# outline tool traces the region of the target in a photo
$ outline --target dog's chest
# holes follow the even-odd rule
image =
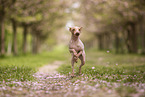
[[[71,40],[69,46],[69,48],[74,49],[77,51],[80,51],[84,49],[84,46],[82,42],[80,41],[82,40],[75,41]]]

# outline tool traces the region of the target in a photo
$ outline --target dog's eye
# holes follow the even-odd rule
[[[80,28],[79,31],[81,30]]]
[[[72,31],[75,31],[75,29],[72,29]]]

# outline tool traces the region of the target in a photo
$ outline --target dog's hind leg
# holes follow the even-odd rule
[[[85,63],[85,53],[83,54],[78,58],[81,60],[81,64],[79,68],[79,74],[81,74],[81,68]]]
[[[74,61],[75,63],[73,56],[72,57],[71,61],[72,67],[72,72],[71,76],[74,77]]]

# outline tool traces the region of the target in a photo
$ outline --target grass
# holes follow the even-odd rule
[[[64,51],[65,51],[63,47],[60,46],[60,47],[55,48],[53,51],[49,52],[44,52],[40,54],[35,55],[31,54],[22,55],[16,56],[9,56],[1,57],[0,60],[0,82],[5,82],[14,80],[15,81],[23,81],[32,80],[34,79],[32,75],[36,72],[38,68],[42,66],[52,62],[56,60],[65,60],[66,56],[65,58]],[[62,56],[63,55],[63,58]]]
[[[127,97],[131,95],[132,94],[137,92],[136,86],[131,86],[130,83],[136,83],[137,81],[137,85],[141,84],[145,82],[145,56],[141,55],[129,54],[117,54],[117,55],[111,52],[105,51],[98,51],[95,49],[91,49],[86,51],[86,63],[82,68],[82,72],[83,76],[78,76],[71,79],[70,81],[75,83],[77,80],[81,80],[86,81],[88,85],[94,86],[98,84],[99,84],[98,88],[106,90],[107,87],[109,89],[114,88],[113,83],[119,83],[120,85],[119,87],[115,87],[116,92],[122,97]],[[69,54],[68,49],[62,46],[58,46],[60,47],[56,47],[53,51],[49,52],[44,52],[40,54],[34,55],[30,54],[15,56],[5,56],[0,58],[0,84],[7,82],[14,81],[21,81],[34,80],[33,74],[37,71],[38,68],[46,64],[49,64],[54,61],[59,60],[66,62],[63,64],[58,68],[58,72],[62,74],[69,75],[71,72],[71,65],[70,61],[71,57],[71,54]],[[76,65],[75,63],[75,70],[77,76],[78,74],[78,70],[80,62],[79,61]],[[109,82],[113,86],[109,87],[107,86]],[[9,86],[14,86],[13,82],[12,85],[10,82]],[[128,85],[126,87],[126,84],[130,84]]]
[[[34,78],[32,76],[33,73],[35,73],[35,69],[34,69],[30,67],[22,65],[24,66],[17,66],[11,65],[13,66],[0,66],[0,81],[6,82],[11,81],[20,81],[33,80]]]
[[[129,82],[145,82],[145,56],[140,55],[122,54],[118,54],[118,55],[111,53],[113,52],[100,51],[102,52],[95,50],[97,49],[90,49],[92,50],[87,50],[86,55],[86,62],[85,66],[82,67],[82,73],[90,78],[96,78],[110,82],[120,82],[124,83]],[[66,48],[62,46],[58,46],[60,47],[56,47],[53,51],[49,52],[45,52],[40,54],[35,55],[29,54],[25,55],[13,56],[8,56],[1,58],[0,59],[0,81],[19,80],[21,81],[32,80],[34,79],[32,75],[36,72],[38,68],[44,65],[52,62],[56,60],[60,60],[65,61],[66,64],[64,64],[58,68],[58,71],[63,74],[65,74],[67,75],[71,73],[71,66],[70,62],[71,56]],[[75,64],[75,70],[77,74],[80,61],[78,64]]]
[[[115,54],[111,52],[107,51],[98,51],[94,49],[89,49],[91,50],[86,51],[86,63],[82,68],[82,72],[83,76],[78,76],[71,79],[72,82],[76,82],[78,80],[84,80],[88,82],[86,83],[92,86],[100,85],[99,88],[105,91],[107,90],[105,89],[115,89],[116,93],[120,95],[122,97],[130,97],[134,94],[138,93],[138,95],[142,95],[144,95],[139,93],[138,86],[133,86],[133,84],[140,84],[145,83],[145,56],[141,55],[129,54]],[[67,64],[63,64],[58,68],[58,72],[62,73],[60,74],[70,75],[71,71],[72,71],[71,68],[70,60],[65,63]],[[77,76],[78,74],[78,72],[80,63],[76,63],[78,64],[75,64],[75,72]],[[115,84],[120,84],[117,86],[113,85]],[[111,87],[108,85],[109,83],[111,86]],[[97,82],[96,80],[97,78]],[[145,96],[141,96],[143,97]]]
[[[108,52],[102,51],[100,52],[94,49],[92,49],[86,52],[87,57],[85,66],[82,67],[82,73],[87,76],[89,77],[96,78],[110,82],[119,82],[123,83],[130,82],[145,82],[145,56],[129,54],[118,54],[120,55],[113,54],[110,52],[106,53]],[[71,71],[71,66],[69,62],[67,64],[63,64],[63,65],[59,67],[58,71],[63,74],[69,74]],[[78,73],[78,69],[79,65],[78,63],[75,67],[76,74]]]

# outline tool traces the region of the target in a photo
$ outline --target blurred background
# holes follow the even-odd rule
[[[85,45],[86,49],[93,48],[101,50],[107,50],[111,51],[115,53],[128,53],[145,54],[145,1],[143,0],[0,0],[0,56],[7,55],[16,55],[30,53],[36,54],[41,52],[53,50],[54,47],[60,46],[67,46],[71,36],[71,34],[68,30],[68,27],[75,26],[79,26],[83,27],[81,38]]]

